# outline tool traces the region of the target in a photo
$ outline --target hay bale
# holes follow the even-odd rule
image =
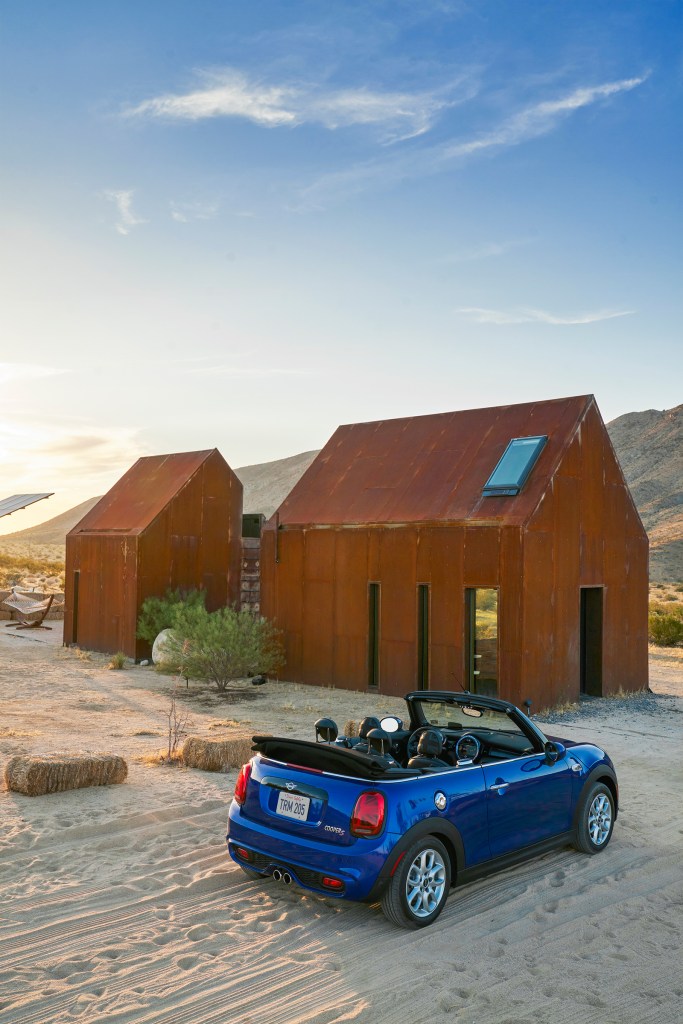
[[[240,736],[224,740],[208,740],[195,736],[188,736],[184,743],[182,751],[183,761],[186,766],[207,771],[220,772],[235,768],[239,768],[252,757],[252,737]]]
[[[124,759],[119,756],[105,754],[88,756],[30,756],[18,755],[10,759],[4,769],[4,779],[8,790],[34,796],[82,788],[123,783],[127,776],[128,768]]]

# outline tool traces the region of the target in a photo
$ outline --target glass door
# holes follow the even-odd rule
[[[467,588],[465,594],[466,686],[473,693],[495,697],[498,692],[498,590],[493,588]]]

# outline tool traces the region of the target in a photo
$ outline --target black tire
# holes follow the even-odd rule
[[[615,819],[615,806],[613,794],[605,783],[596,783],[589,787],[581,798],[578,809],[573,841],[577,850],[592,855],[600,852],[605,849],[609,842],[613,831]]]
[[[434,836],[426,836],[415,841],[406,852],[383,894],[381,900],[382,909],[387,919],[397,926],[408,929],[419,929],[432,924],[443,910],[451,886],[451,867],[449,855],[443,843]]]

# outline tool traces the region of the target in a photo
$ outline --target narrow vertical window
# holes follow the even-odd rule
[[[368,688],[379,689],[379,636],[380,630],[379,621],[380,583],[369,583],[368,588]]]
[[[75,570],[73,574],[73,593],[72,624],[72,633],[71,642],[75,645],[78,641],[78,625],[79,603],[80,570]]]
[[[465,592],[465,637],[467,689],[474,693],[493,697],[497,696],[498,688],[498,590],[491,588],[468,588]]]
[[[426,691],[429,687],[429,585],[419,583],[417,590],[417,689]]]

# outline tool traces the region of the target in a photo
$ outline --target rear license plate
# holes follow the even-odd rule
[[[310,798],[305,796],[296,795],[283,791],[279,793],[276,809],[277,813],[287,817],[302,821],[307,820],[310,803]]]

